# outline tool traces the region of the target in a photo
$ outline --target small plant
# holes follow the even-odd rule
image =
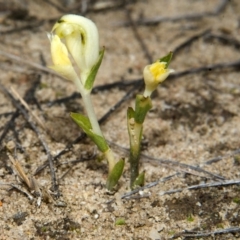
[[[239,204],[240,204],[240,198],[238,197],[234,197],[233,200],[234,203]]]
[[[51,43],[51,53],[53,64],[50,68],[63,77],[74,82],[82,97],[87,116],[77,113],[71,113],[71,117],[78,125],[97,146],[99,150],[103,153],[108,163],[109,173],[106,186],[111,191],[117,183],[122,174],[124,166],[124,159],[116,160],[113,153],[106,140],[100,128],[93,106],[91,98],[91,93],[97,73],[102,61],[104,54],[104,48],[99,51],[99,38],[98,31],[94,23],[90,20],[81,16],[70,14],[62,17],[53,27],[52,32],[47,35]],[[151,109],[152,105],[150,97],[152,92],[156,89],[159,83],[163,82],[172,71],[168,66],[171,60],[172,52],[154,63],[145,67],[143,75],[146,87],[143,95],[137,95],[135,105],[135,109],[128,107],[127,116],[127,120],[130,143],[130,157],[131,187],[144,184],[144,173],[139,174],[139,167],[140,145],[142,136],[143,124],[147,112]]]
[[[129,106],[127,113],[127,118],[128,130],[130,142],[130,155],[129,159],[130,163],[130,175],[131,173],[130,181],[130,185],[132,189],[136,186],[140,186],[144,184],[144,172],[139,175],[139,160],[141,148],[141,141],[142,137],[143,125],[147,112],[151,109],[152,105],[151,99],[150,97],[153,91],[157,88],[160,83],[164,81],[173,70],[169,69],[168,68],[170,62],[172,57],[171,51],[168,55],[158,60],[154,63],[145,67],[143,73],[144,80],[145,84],[145,89],[143,95],[137,95],[135,102],[135,110]]]
[[[190,214],[187,218],[188,223],[189,222],[193,222],[194,220],[193,216]]]
[[[115,225],[117,226],[121,225],[125,225],[126,223],[125,219],[123,218],[117,218],[115,221]]]

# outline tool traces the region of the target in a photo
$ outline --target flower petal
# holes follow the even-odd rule
[[[53,70],[57,73],[63,77],[68,80],[75,81],[79,78],[78,77],[74,69],[71,65],[56,65],[52,66],[49,66],[49,68]]]
[[[56,65],[71,65],[71,62],[68,56],[68,52],[66,46],[61,42],[60,38],[56,35],[54,35],[52,34],[47,36],[50,38],[51,44],[51,50],[52,60],[55,66]]]

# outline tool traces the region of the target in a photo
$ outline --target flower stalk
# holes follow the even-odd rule
[[[172,57],[171,51],[169,54],[152,64],[145,67],[143,73],[145,85],[145,89],[143,95],[137,95],[135,102],[135,110],[132,108],[128,108],[127,115],[127,120],[128,130],[130,145],[130,154],[129,158],[130,164],[130,186],[132,189],[138,186],[142,186],[144,183],[144,172],[139,174],[139,162],[141,150],[141,141],[142,137],[143,125],[146,115],[152,107],[151,95],[153,91],[157,88],[159,84],[163,82],[173,70],[167,68],[170,62]]]
[[[136,181],[139,175],[139,161],[141,149],[141,143],[143,127],[143,123],[147,113],[151,108],[152,106],[151,100],[149,97],[145,97],[142,95],[138,95],[136,96],[135,105],[135,110],[132,110],[134,109],[130,107],[128,108],[127,117],[127,121],[129,138],[130,144],[130,154],[129,158],[130,164],[130,187],[132,188],[136,187]],[[144,183],[138,181],[138,185],[143,185]]]
[[[49,67],[66,79],[74,82],[82,97],[83,102],[87,115],[87,116],[77,113],[71,113],[72,118],[93,141],[104,155],[108,162],[109,170],[109,176],[107,182],[107,187],[110,191],[116,185],[122,173],[124,165],[124,162],[121,158],[119,161],[115,160],[114,155],[103,135],[98,122],[91,99],[91,93],[96,76],[104,55],[104,48],[99,52],[99,39],[97,27],[91,20],[81,16],[70,14],[62,17],[53,27],[52,32],[48,36],[51,43],[51,52],[53,65]],[[70,61],[69,54],[73,60]]]

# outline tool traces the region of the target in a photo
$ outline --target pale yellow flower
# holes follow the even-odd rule
[[[143,74],[145,85],[144,97],[150,97],[151,93],[156,89],[158,85],[164,81],[169,75],[170,73],[174,72],[174,70],[166,68],[166,62],[162,62],[158,61],[150,65],[147,65],[144,69]]]
[[[98,31],[96,25],[90,20],[84,17],[71,14],[69,14],[62,17],[53,27],[52,32],[57,35],[60,39],[64,40],[68,51],[71,55],[78,67],[80,71],[81,80],[84,86],[84,84],[92,68],[96,63],[98,59],[99,55],[99,40]]]

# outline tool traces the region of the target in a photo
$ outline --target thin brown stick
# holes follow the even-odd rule
[[[10,87],[10,89],[14,95],[21,103],[28,111],[34,118],[36,121],[44,131],[46,129],[44,124],[38,116],[34,113],[33,112],[30,108],[28,104],[26,102],[18,93],[13,87]]]
[[[13,166],[15,173],[21,180],[23,182],[27,185],[30,190],[31,188],[31,184],[29,179],[25,173],[22,167],[18,161],[14,159],[11,155],[8,155],[9,158]]]

